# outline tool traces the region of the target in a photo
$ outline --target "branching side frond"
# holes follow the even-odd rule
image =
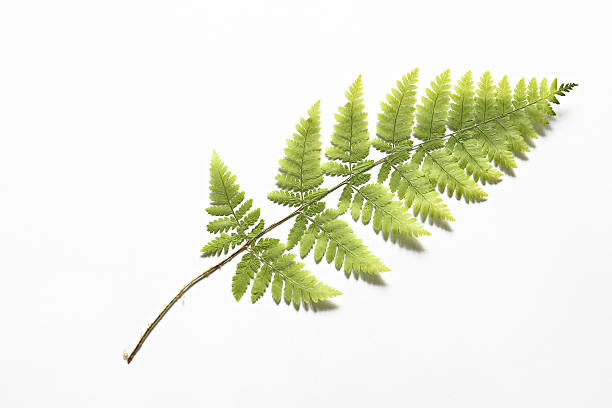
[[[320,153],[321,149],[320,134],[320,103],[318,100],[308,111],[307,119],[301,118],[296,127],[297,133],[293,133],[293,138],[287,140],[287,146],[284,151],[285,157],[279,161],[280,171],[276,178],[278,187],[282,190],[269,193],[268,198],[275,203],[288,206],[301,206],[307,199],[316,201],[316,194],[325,194],[325,189],[315,189],[323,183],[323,177],[320,164]]]
[[[372,225],[375,232],[382,231],[384,236],[388,236],[391,233],[403,235],[411,237],[417,237],[430,234],[417,220],[408,214],[407,209],[401,202],[393,201],[393,194],[389,192],[387,188],[379,184],[369,184],[359,188],[351,186],[355,192],[353,200],[350,207],[352,218],[356,221],[360,218],[365,226],[372,220]]]
[[[381,152],[388,154],[394,152],[398,148],[404,148],[409,147],[409,140],[411,135],[414,117],[418,76],[418,69],[415,69],[400,79],[397,83],[397,88],[391,90],[391,93],[386,95],[386,102],[381,103],[382,113],[378,114],[377,132],[376,133],[377,138],[373,140],[372,145]]]
[[[209,214],[220,218],[211,221],[207,226],[208,232],[220,234],[201,249],[202,256],[218,256],[241,244],[247,239],[250,228],[257,224],[260,217],[260,208],[250,211],[253,204],[252,200],[243,201],[246,193],[239,191],[239,186],[236,182],[236,176],[231,174],[219,157],[216,152],[213,152],[210,169],[210,196],[211,206],[206,209]],[[255,228],[263,229],[263,219]],[[224,232],[236,230],[231,235]]]
[[[313,302],[314,303],[341,295],[339,291],[320,282],[305,269],[303,263],[295,262],[295,255],[286,252],[285,247],[276,239],[268,239],[258,244],[254,245],[239,264],[239,268],[234,278],[234,283],[241,282],[239,288],[242,294],[247,290],[243,282],[249,282],[253,278],[253,283],[251,291],[251,301],[254,303],[262,297],[272,282],[271,296],[278,305],[283,297],[285,302],[299,308],[302,302],[306,304]],[[245,272],[241,272],[240,266],[241,262],[245,262],[246,257],[248,265],[242,269],[248,268]],[[236,278],[243,275],[249,278]]]
[[[355,164],[360,162],[368,156],[370,144],[367,126],[368,125],[363,96],[363,87],[360,75],[345,93],[348,102],[343,106],[339,107],[338,112],[335,116],[336,122],[331,139],[332,146],[326,149],[326,157],[330,160],[335,160],[348,164],[350,175]],[[327,165],[323,169],[328,170]]]
[[[344,272],[348,277],[352,273],[358,276],[360,273],[375,274],[389,270],[378,257],[374,256],[356,235],[345,221],[338,218],[341,213],[336,210],[330,209],[313,216],[304,214],[310,225],[300,239],[300,254],[303,259],[314,249],[314,258],[317,263],[325,256],[328,263],[334,262],[336,269],[341,270],[344,266]]]
[[[393,167],[393,172],[389,184],[391,191],[396,193],[399,198],[405,200],[406,207],[411,208],[415,216],[420,216],[423,221],[427,219],[435,223],[454,220],[448,208],[435,190],[435,186],[415,163],[407,163]]]

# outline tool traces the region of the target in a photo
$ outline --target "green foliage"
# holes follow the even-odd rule
[[[369,184],[359,188],[351,186],[351,190],[355,191],[350,209],[352,218],[356,221],[360,219],[365,226],[372,221],[372,225],[375,232],[382,231],[386,237],[391,233],[398,234],[402,234],[411,237],[417,237],[430,234],[417,220],[408,214],[407,209],[401,202],[393,201],[393,194],[384,186],[380,184]]]
[[[280,171],[276,178],[277,184],[282,190],[269,193],[268,198],[275,203],[290,206],[300,206],[306,201],[316,201],[319,196],[326,193],[324,189],[316,189],[323,181],[323,177],[320,164],[320,152],[321,148],[320,135],[320,102],[316,102],[308,111],[308,119],[301,118],[296,127],[297,133],[293,133],[293,138],[287,140],[287,146],[284,151],[286,156],[279,161]]]
[[[432,143],[423,145],[420,150],[426,151],[435,147],[439,147],[442,143],[441,137],[445,135],[446,129],[448,110],[450,106],[450,93],[451,83],[450,70],[447,70],[436,77],[436,80],[431,82],[431,88],[426,89],[426,95],[422,97],[422,104],[417,106],[417,124],[414,130],[413,134],[416,138],[426,142],[431,141]]]
[[[319,262],[325,254],[328,263],[334,262],[336,269],[340,270],[343,266],[345,274],[349,276],[351,272],[358,276],[360,273],[375,274],[389,270],[377,257],[373,255],[356,235],[345,221],[338,218],[341,214],[338,210],[329,209],[313,217],[305,216],[310,225],[300,239],[300,255],[303,259],[316,246],[314,253],[315,261]]]
[[[331,142],[332,146],[326,149],[326,155],[329,160],[338,160],[344,163],[349,163],[349,174],[352,173],[353,165],[363,160],[368,156],[370,144],[368,133],[365,109],[363,98],[363,87],[360,75],[345,93],[348,102],[343,106],[339,107],[338,112],[335,116],[336,122],[334,126],[334,132],[331,137]],[[338,175],[336,174],[326,173],[330,175]],[[329,169],[326,165],[325,170]]]
[[[263,220],[257,223],[260,217],[260,209],[252,210],[253,200],[244,201],[245,194],[239,190],[239,186],[236,182],[236,176],[232,175],[214,151],[210,169],[210,194],[211,206],[206,210],[212,215],[219,217],[208,224],[208,232],[220,234],[202,248],[203,256],[220,255],[243,243],[246,251],[241,260],[237,265],[236,272],[232,280],[232,292],[236,300],[240,300],[251,284],[251,299],[253,303],[260,299],[272,281],[272,297],[278,304],[283,293],[287,304],[293,303],[297,309],[301,303],[316,302],[340,295],[340,292],[318,281],[305,269],[303,264],[294,261],[295,255],[286,253],[286,248],[277,239],[259,238],[265,228]],[[294,135],[296,141],[303,134],[309,137],[318,132],[318,102],[308,113],[312,116],[307,120],[302,120],[298,128],[299,135]],[[313,180],[312,176],[318,170],[309,164],[305,164],[303,173],[309,175],[301,180]],[[322,210],[324,203],[318,202],[309,207],[304,214],[313,214]],[[309,192],[316,198],[313,189],[321,183],[310,182],[307,187],[301,186],[299,192]],[[319,162],[319,155],[315,157],[311,155],[305,163]],[[288,156],[294,155],[290,145],[286,152]],[[281,169],[289,168],[288,164],[281,162]],[[303,137],[304,145],[313,140]],[[285,173],[281,173],[283,181],[288,179]],[[316,124],[309,126],[311,117]],[[231,235],[223,232],[235,230]]]
[[[389,184],[392,192],[396,192],[398,197],[405,200],[406,208],[412,208],[415,216],[420,215],[422,220],[428,219],[433,222],[438,223],[446,221],[454,221],[449,209],[443,202],[439,195],[435,190],[435,186],[427,177],[415,163],[409,163],[395,166]]]
[[[220,255],[234,249],[228,256],[187,283],[149,326],[132,353],[123,355],[129,363],[152,331],[167,312],[189,289],[242,254],[232,281],[232,294],[238,302],[250,289],[251,302],[258,302],[271,285],[270,292],[275,303],[285,302],[296,307],[326,300],[342,294],[337,290],[319,281],[297,259],[296,251],[303,258],[312,252],[317,265],[324,259],[346,275],[358,277],[388,271],[388,267],[365,246],[342,217],[350,215],[353,220],[368,224],[386,240],[391,234],[417,238],[430,233],[409,213],[444,229],[454,219],[438,192],[472,203],[483,201],[487,195],[479,185],[499,182],[504,173],[517,166],[516,158],[523,159],[537,137],[536,126],[545,125],[555,113],[552,105],[578,85],[573,83],[557,85],[557,80],[519,80],[513,89],[508,78],[504,76],[496,85],[490,72],[484,72],[475,90],[471,72],[466,72],[452,89],[450,70],[438,75],[415,108],[418,71],[415,69],[400,79],[381,105],[382,111],[378,116],[377,132],[372,144],[383,157],[371,158],[361,76],[344,92],[348,102],[339,108],[330,147],[324,150],[329,161],[321,165],[320,116],[319,101],[310,108],[306,119],[300,119],[292,138],[288,140],[276,179],[279,190],[267,194],[270,201],[283,206],[295,207],[293,211],[266,227],[260,211],[245,195],[217,154],[213,152],[210,170],[210,206],[206,210],[214,219],[207,224],[207,231],[216,236],[202,248],[202,256]],[[286,245],[265,235],[294,218],[294,223],[289,232]],[[335,192],[340,193],[337,209],[326,209],[325,197]],[[324,175],[344,178],[338,184],[323,189]],[[379,166],[375,183],[371,172]]]
[[[378,116],[376,139],[371,143],[375,148],[381,152],[388,154],[394,152],[398,148],[403,148],[410,147],[410,140],[414,118],[418,73],[418,69],[415,69],[397,81],[397,88],[391,90],[391,93],[386,95],[386,102],[381,103],[382,112]]]
[[[232,288],[236,299],[239,300],[246,291],[249,283],[252,279],[251,300],[253,304],[263,296],[272,281],[271,291],[274,301],[278,304],[283,297],[287,304],[292,304],[298,309],[302,302],[306,303],[315,302],[341,295],[339,291],[318,281],[305,269],[303,263],[295,262],[295,254],[286,253],[285,247],[277,239],[262,240],[262,244],[253,246],[238,265]]]
[[[458,82],[454,89],[455,91],[451,96],[452,101],[449,113],[448,125],[450,129],[459,133],[448,138],[445,148],[448,152],[453,154],[455,160],[461,169],[463,169],[468,175],[472,176],[475,182],[481,182],[482,184],[499,182],[502,174],[491,165],[486,157],[483,153],[478,142],[473,137],[474,130],[465,131],[461,131],[462,129],[469,128],[475,123],[475,106],[473,81],[471,72],[469,70]]]
[[[418,70],[414,69],[401,78],[382,103],[372,146],[384,156],[378,160],[370,157],[370,145],[361,76],[345,92],[347,102],[338,109],[330,146],[325,151],[328,162],[321,164],[320,106],[318,101],[309,109],[307,117],[300,119],[292,138],[288,139],[276,180],[279,190],[268,193],[270,201],[283,206],[295,207],[292,213],[266,229],[252,200],[247,200],[232,175],[214,152],[210,170],[210,206],[206,211],[216,218],[207,224],[207,230],[216,236],[201,250],[205,256],[219,255],[241,245],[231,257],[243,252],[232,281],[232,293],[238,301],[250,290],[251,302],[257,302],[271,286],[272,300],[296,306],[339,296],[340,292],[318,281],[296,257],[306,258],[311,252],[317,265],[324,259],[347,275],[376,274],[389,270],[364,244],[342,217],[348,217],[365,225],[371,224],[374,231],[386,239],[392,234],[416,237],[431,235],[417,219],[441,226],[454,220],[441,194],[471,203],[482,202],[488,195],[480,186],[499,182],[506,171],[517,166],[517,160],[530,151],[529,147],[537,137],[536,126],[546,124],[561,96],[572,90],[577,84],[557,84],[557,80],[519,80],[513,88],[505,75],[497,84],[489,72],[485,72],[475,85],[471,72],[464,73],[453,87],[448,69],[437,76],[416,107]],[[262,236],[289,219],[294,219],[284,245],[277,239]],[[326,208],[325,198],[334,191],[340,192],[337,208]],[[326,176],[343,177],[342,182],[328,189],[321,187]],[[375,180],[371,173],[379,166]]]
[[[239,191],[239,186],[236,182],[236,176],[231,174],[219,157],[216,152],[213,152],[210,169],[210,196],[211,206],[206,209],[209,214],[220,218],[210,221],[207,226],[208,232],[220,234],[201,249],[202,256],[218,256],[241,244],[247,239],[250,228],[257,223],[260,217],[260,208],[250,211],[253,204],[252,200],[243,201],[246,193]],[[226,235],[225,231],[236,231]],[[256,228],[264,224],[262,220]]]

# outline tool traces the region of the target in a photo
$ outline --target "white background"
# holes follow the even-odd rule
[[[6,1],[0,7],[0,407],[114,407],[118,406],[303,407],[309,406],[452,407],[608,407],[612,404],[612,271],[610,266],[610,137],[609,127],[611,6],[604,1],[419,2],[87,1]],[[554,77],[581,85],[562,101],[558,116],[515,175],[490,188],[488,202],[472,205],[446,199],[456,218],[452,233],[432,227],[433,236],[422,239],[420,253],[385,242],[368,228],[355,227],[373,250],[392,268],[380,286],[347,279],[328,265],[308,263],[318,278],[344,292],[333,309],[316,312],[275,305],[268,293],[259,303],[235,302],[230,291],[233,263],[198,285],[167,315],[129,367],[121,354],[135,345],[144,328],[183,285],[214,262],[199,257],[199,248],[207,241],[208,165],[214,147],[271,223],[288,212],[267,201],[285,141],[313,101],[322,99],[323,141],[328,144],[334,114],[349,84],[362,73],[372,131],[381,100],[402,74],[419,66],[422,90],[436,74],[449,67],[455,79],[470,68],[476,76],[489,69],[497,80],[507,73],[513,83],[523,76]]]

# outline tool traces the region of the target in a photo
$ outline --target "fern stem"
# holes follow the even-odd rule
[[[328,195],[349,183],[352,177],[367,172],[389,160],[398,153],[413,151],[425,144],[437,139],[443,140],[447,138],[453,137],[459,133],[471,130],[510,115],[544,100],[549,100],[552,96],[560,94],[561,89],[545,97],[540,98],[523,106],[446,135],[431,138],[426,141],[414,145],[408,148],[396,151],[353,173],[352,168],[352,163],[350,163],[350,173],[348,177],[311,201],[304,202],[295,210],[289,214],[266,228],[260,233],[255,236],[250,238],[240,247],[220,262],[205,271],[186,284],[170,302],[166,305],[153,322],[149,325],[133,350],[129,355],[125,354],[124,357],[129,365],[132,361],[148,337],[163,318],[168,312],[185,294],[189,290],[199,282],[206,278],[221,268],[247,249],[250,245],[261,237],[292,218],[298,215],[308,206],[316,202],[321,200]]]

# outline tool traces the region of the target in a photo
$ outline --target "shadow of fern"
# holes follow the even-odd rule
[[[530,159],[529,158],[526,153],[527,152],[517,151],[513,151],[513,154],[514,156],[522,161],[527,161]],[[535,147],[535,144],[529,139],[524,139],[530,148],[530,149]],[[534,145],[530,145],[529,143],[530,142]]]
[[[504,166],[499,166],[499,170],[506,175],[512,177],[516,177],[516,174],[513,168]]]
[[[538,136],[546,138],[547,136],[548,138],[548,134],[552,129],[552,124],[556,121],[556,117],[552,117],[550,118],[549,119],[549,123],[545,125],[543,124],[536,124],[535,123],[534,128]]]
[[[400,246],[401,248],[420,253],[425,251],[425,249],[419,240],[413,237],[409,237],[401,234],[390,234],[387,236],[383,236],[384,240],[389,241],[396,245]]]
[[[451,224],[447,221],[442,219],[433,220],[430,218],[428,222],[429,225],[432,225],[437,227],[443,230],[449,232],[453,232]],[[421,222],[424,223],[423,217],[421,217]]]
[[[353,272],[352,275],[353,276],[355,280],[361,280],[366,283],[375,286],[385,287],[387,284],[381,276],[380,274],[370,274],[361,272],[357,273]],[[349,278],[348,275],[347,278]]]
[[[524,139],[529,148],[532,149],[536,148],[536,144],[534,139],[530,137],[524,137]]]
[[[322,300],[318,302],[306,304],[307,303],[302,303],[302,309],[306,312],[311,312],[315,313],[324,312],[329,312],[338,309],[339,307],[337,304],[329,300]],[[294,309],[299,312],[300,307],[294,305]]]

